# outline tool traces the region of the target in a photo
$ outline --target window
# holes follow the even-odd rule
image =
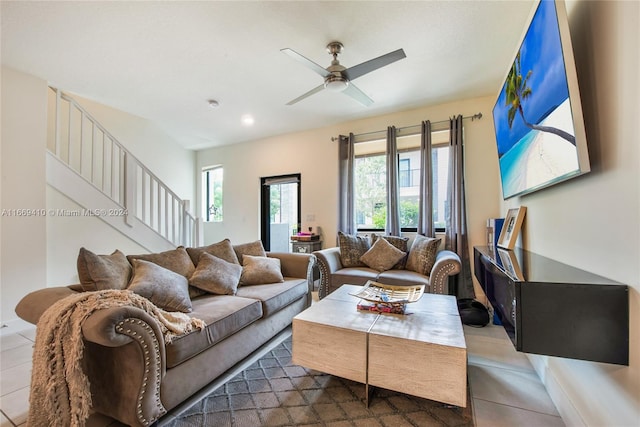
[[[410,187],[412,181],[411,168],[410,170],[411,163],[409,158],[405,158],[399,157],[399,166],[398,170],[399,180],[399,187]]]
[[[354,166],[356,223],[359,231],[384,231],[386,223],[387,199],[386,181],[385,140],[375,140],[355,144],[355,162]],[[420,159],[419,154],[420,134],[397,137],[398,157],[399,199],[400,221],[402,231],[409,232],[417,230],[420,182]],[[449,158],[448,131],[432,131],[433,215],[435,231],[443,231],[445,226],[445,217],[448,208],[447,193]]]
[[[207,168],[203,170],[203,190],[204,194],[203,199],[205,203],[203,205],[203,217],[206,222],[223,222],[223,169],[220,165],[215,167]]]

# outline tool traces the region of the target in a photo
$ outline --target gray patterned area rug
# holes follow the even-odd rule
[[[448,426],[465,427],[474,425],[470,398],[467,408],[459,408],[428,400],[382,389],[376,389],[367,409],[365,402],[365,388],[363,384],[304,368],[291,362],[292,344],[289,337],[246,369],[184,411],[167,425],[173,427],[208,426],[223,427],[310,426],[337,427],[356,426],[360,427],[391,426]]]

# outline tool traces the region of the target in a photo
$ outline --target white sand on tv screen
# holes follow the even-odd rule
[[[539,131],[525,153],[525,173],[526,189],[546,183],[578,169],[577,149],[573,144],[558,135],[548,132]],[[561,129],[573,135],[574,131],[570,106],[570,102],[568,99],[542,121],[541,125],[548,126]]]

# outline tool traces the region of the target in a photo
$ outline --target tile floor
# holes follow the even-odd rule
[[[484,328],[464,327],[468,352],[468,371],[476,427],[510,427],[543,426],[548,427],[565,426],[554,405],[525,355],[515,351],[502,327],[490,325]],[[0,395],[0,427],[25,426],[28,404],[28,400],[32,347],[36,332],[31,329],[16,334],[4,335],[0,334]]]

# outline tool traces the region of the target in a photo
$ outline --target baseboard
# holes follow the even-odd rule
[[[558,381],[554,374],[548,367],[547,360],[549,356],[543,356],[527,354],[528,358],[533,366],[536,373],[545,387],[551,399],[562,418],[565,425],[575,427],[585,427],[587,426],[583,419],[566,392]]]

